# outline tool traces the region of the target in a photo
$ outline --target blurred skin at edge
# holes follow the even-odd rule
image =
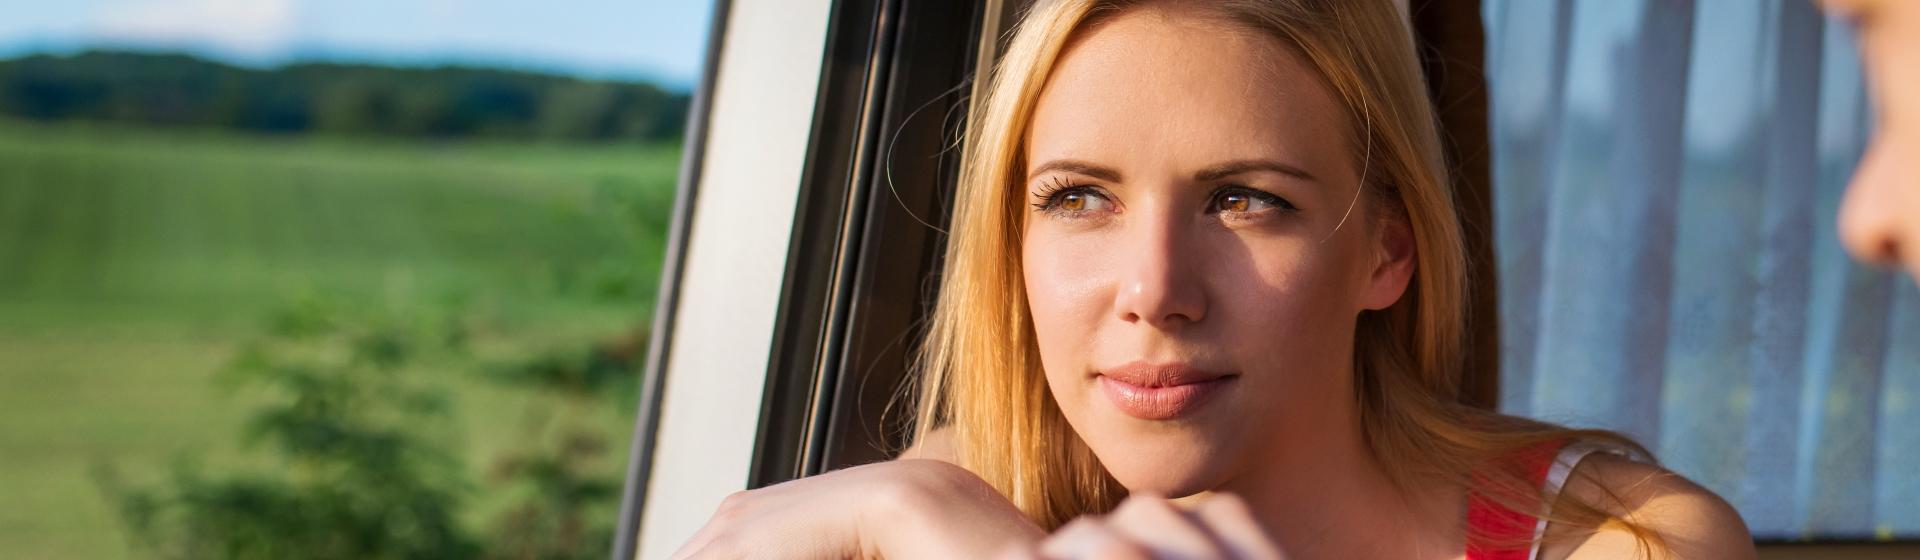
[[[1920,282],[1920,0],[1821,0],[1818,4],[1830,13],[1850,21],[1856,29],[1868,87],[1876,112],[1875,132],[1845,192],[1838,222],[1841,241],[1856,258],[1877,265],[1902,268]]]

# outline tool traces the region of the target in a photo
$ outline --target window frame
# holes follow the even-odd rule
[[[726,25],[732,4],[731,0],[714,0],[700,77],[690,100],[674,200],[671,212],[646,357],[643,366],[637,410],[624,472],[621,499],[611,554],[615,560],[637,558],[641,515],[652,470],[664,393],[664,383],[670,337],[678,308],[680,288],[689,238],[689,224],[705,157],[707,128],[719,60],[719,52],[726,39]]]
[[[947,116],[964,107],[965,97],[956,94],[968,83],[985,1],[841,0],[836,2],[799,213],[796,217],[756,449],[748,487],[755,488],[852,465],[887,459],[902,443],[902,408],[889,409],[906,380],[912,345],[930,308],[944,245],[943,233],[961,151],[944,147],[958,140],[961,132]]]

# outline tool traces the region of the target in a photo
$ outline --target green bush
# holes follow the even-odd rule
[[[171,480],[157,488],[125,489],[108,477],[107,485],[129,527],[135,550],[164,558],[353,558],[390,559],[471,557],[480,544],[459,526],[458,515],[468,488],[458,463],[433,433],[433,426],[447,421],[447,392],[407,376],[407,365],[439,353],[459,351],[451,339],[390,321],[353,321],[319,305],[302,305],[275,316],[267,336],[244,347],[226,373],[236,387],[267,393],[267,403],[254,411],[242,437],[251,447],[268,449],[280,468],[272,471],[211,474],[190,463],[176,465]]]
[[[480,485],[446,442],[452,393],[419,372],[425,367],[472,363],[459,314],[423,312],[372,318],[352,314],[339,304],[313,299],[273,315],[260,339],[243,346],[222,378],[234,389],[266,394],[241,435],[245,444],[272,458],[274,470],[213,473],[191,462],[178,462],[169,479],[152,487],[128,488],[108,469],[100,481],[129,530],[136,554],[165,558],[602,558],[608,553],[619,480],[597,475],[591,465],[608,457],[607,435],[569,416],[631,387],[643,333],[631,334],[575,352],[559,352],[488,367],[490,380],[548,398],[528,400],[523,445],[494,459]],[[513,495],[512,504],[476,529],[463,524],[476,492]]]

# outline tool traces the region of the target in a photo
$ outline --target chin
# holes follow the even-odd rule
[[[1218,447],[1202,440],[1176,438],[1169,434],[1143,437],[1139,434],[1110,433],[1104,442],[1088,441],[1110,475],[1131,492],[1150,492],[1170,498],[1178,498],[1214,489],[1222,484],[1231,461]]]

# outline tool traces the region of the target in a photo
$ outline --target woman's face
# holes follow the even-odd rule
[[[1040,96],[1027,137],[1023,263],[1025,285],[1049,388],[1070,423],[1122,485],[1178,497],[1215,488],[1280,456],[1359,441],[1350,366],[1357,313],[1387,307],[1402,295],[1413,267],[1410,235],[1398,220],[1374,220],[1366,196],[1356,196],[1362,178],[1343,108],[1298,53],[1276,40],[1200,16],[1145,8],[1129,11],[1084,32],[1060,59]]]

